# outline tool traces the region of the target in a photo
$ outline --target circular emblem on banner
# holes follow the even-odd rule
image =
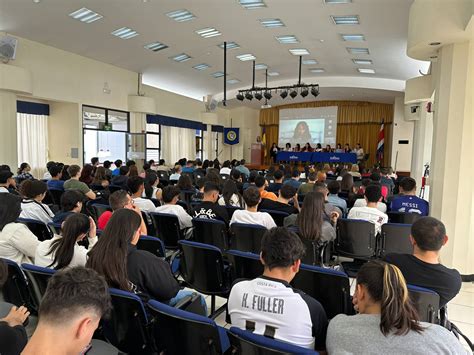
[[[235,140],[237,136],[236,137],[236,132],[232,130],[231,130],[230,131],[229,130],[227,134],[227,138],[229,141],[233,141]]]

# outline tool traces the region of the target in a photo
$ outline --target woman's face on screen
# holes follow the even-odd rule
[[[306,128],[304,124],[302,123],[301,122],[298,126],[298,133],[302,135],[306,133]]]

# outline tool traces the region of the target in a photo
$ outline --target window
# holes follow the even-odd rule
[[[201,130],[196,130],[195,141],[196,139],[196,159],[200,159],[202,162],[203,158],[203,131]]]
[[[161,138],[160,134],[161,126],[158,124],[150,124],[146,123],[146,160],[148,161],[152,159],[158,162],[161,156],[160,152]]]

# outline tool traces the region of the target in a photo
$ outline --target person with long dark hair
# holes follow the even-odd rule
[[[104,167],[98,166],[100,167],[96,167],[94,177],[91,184],[93,188],[103,189],[107,188],[110,184],[106,169]]]
[[[62,225],[61,232],[61,236],[55,235],[52,239],[41,242],[36,249],[35,258],[35,265],[43,267],[53,268],[59,270],[68,267],[85,266],[87,259],[87,252],[97,243],[96,226],[92,218],[80,213],[75,213],[66,218]],[[77,243],[88,237],[88,249]]]
[[[181,175],[178,180],[178,183],[175,185],[182,191],[191,191],[195,192],[196,189],[195,188],[189,175]]]
[[[330,323],[327,332],[326,347],[329,354],[426,354],[465,354],[466,352],[460,342],[445,328],[438,325],[420,322],[419,317],[410,299],[406,283],[401,271],[395,266],[379,261],[370,261],[362,266],[356,277],[357,284],[353,300],[354,307],[359,314],[352,316],[340,314],[333,318]]]
[[[34,179],[33,175],[29,172],[31,172],[31,168],[29,164],[25,162],[23,163],[21,163],[21,164],[17,171],[17,179],[23,181],[23,180]]]
[[[88,185],[92,184],[93,180],[93,175],[94,167],[90,164],[85,164],[82,169],[81,172],[81,174],[78,180]]]
[[[24,263],[32,263],[39,242],[37,238],[28,228],[25,224],[20,223],[16,223],[16,221],[20,215],[21,211],[21,197],[7,193],[2,193],[0,196],[0,257],[14,261],[19,264]]]
[[[22,200],[21,207],[22,210],[20,216],[22,218],[33,219],[47,224],[52,222],[54,215],[49,206],[43,203],[42,202],[46,195],[47,191],[47,186],[45,182],[37,180],[24,180],[20,187],[20,192],[24,199]]]
[[[224,184],[222,192],[222,196],[218,200],[219,205],[224,206],[232,206],[237,207],[244,208],[245,206],[242,195],[239,193],[238,188],[236,182],[229,178]]]
[[[311,142],[312,140],[311,134],[310,131],[308,124],[304,121],[299,121],[294,130],[292,141],[302,143],[306,141],[307,142]]]
[[[153,171],[148,171],[145,177],[144,186],[144,191],[142,197],[151,198],[157,199],[157,200],[161,201],[162,199],[162,189],[158,187],[160,182],[159,179],[158,175]]]

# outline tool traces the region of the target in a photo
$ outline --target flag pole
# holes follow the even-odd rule
[[[232,151],[233,143],[230,147],[230,160],[234,159],[233,158]],[[230,127],[233,128],[232,119],[231,117],[230,120]]]

